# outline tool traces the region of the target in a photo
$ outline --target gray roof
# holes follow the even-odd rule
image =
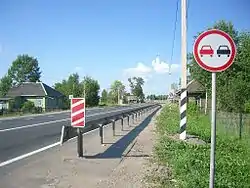
[[[12,87],[5,96],[9,97],[26,96],[43,96],[58,97],[63,96],[63,94],[56,90],[41,82],[24,82],[18,86]]]
[[[206,92],[206,91],[203,85],[197,81],[193,79],[194,80],[190,81],[187,85],[187,88],[188,96],[199,95]],[[180,89],[175,93],[178,95],[182,94],[181,93],[181,89]]]

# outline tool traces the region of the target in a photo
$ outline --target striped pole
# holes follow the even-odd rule
[[[180,138],[181,140],[185,140],[186,138],[186,127],[187,119],[186,115],[187,103],[187,49],[186,22],[186,0],[182,0],[181,3],[181,48],[182,68],[181,87],[181,92],[180,111]]]
[[[181,89],[181,93],[180,106],[180,138],[181,140],[185,140],[186,138],[186,132],[187,116],[186,118],[187,114],[187,90],[185,89]]]

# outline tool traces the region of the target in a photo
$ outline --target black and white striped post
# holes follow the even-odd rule
[[[181,3],[181,47],[182,71],[181,84],[181,91],[180,110],[180,132],[179,136],[181,140],[185,140],[186,139],[186,135],[187,117],[187,87],[186,89],[187,83],[187,53],[186,26],[186,0],[182,0]]]
[[[185,140],[186,138],[186,133],[187,117],[187,89],[185,88],[183,89],[181,89],[181,93],[180,106],[180,139]]]

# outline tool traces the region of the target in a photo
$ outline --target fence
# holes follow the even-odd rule
[[[243,114],[230,112],[226,112],[217,110],[216,116],[217,126],[217,127],[223,129],[227,135],[237,136],[240,138],[250,138],[250,114]],[[211,119],[211,109],[208,109],[208,114]],[[204,108],[200,108],[201,112],[204,113]]]

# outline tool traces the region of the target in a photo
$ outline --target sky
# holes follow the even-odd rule
[[[0,0],[0,77],[5,75],[12,62],[20,54],[27,54],[37,58],[42,72],[41,80],[51,86],[55,83],[67,78],[71,74],[77,72],[82,79],[86,74],[99,81],[101,89],[108,88],[114,80],[121,80],[128,87],[128,78],[134,76],[142,76],[145,80],[144,90],[145,94],[165,94],[169,91],[171,83],[179,81],[181,70],[181,0],[179,0],[176,30],[174,39],[174,29],[177,0],[97,0],[35,0]],[[239,31],[250,31],[249,12],[250,0],[212,0],[208,1],[192,0],[187,0],[187,44],[188,52],[192,52],[193,36],[211,26],[219,20],[231,21]],[[173,55],[171,60],[172,48]],[[169,75],[169,66],[171,71]]]

